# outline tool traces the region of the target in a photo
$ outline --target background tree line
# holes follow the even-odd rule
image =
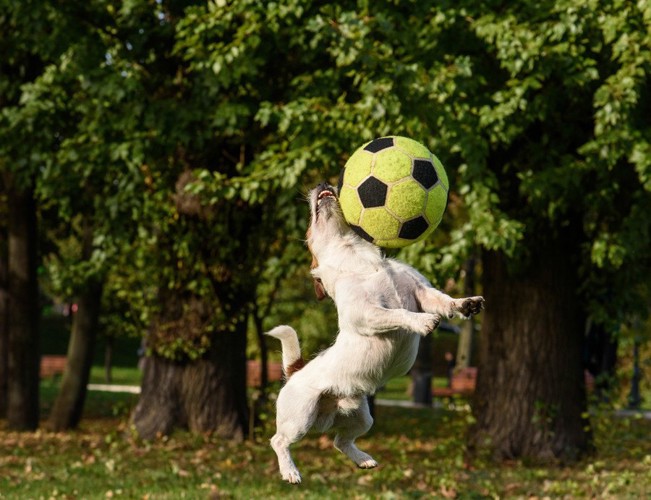
[[[294,0],[276,4],[252,0],[203,2],[151,0],[77,2],[2,1],[0,13],[0,165],[3,221],[0,236],[0,407],[12,428],[33,429],[38,425],[38,280],[54,293],[79,302],[68,353],[68,367],[50,422],[57,429],[73,428],[80,419],[98,322],[106,319],[143,336],[148,354],[134,424],[143,438],[171,432],[176,426],[238,438],[246,434],[247,410],[245,380],[246,332],[251,320],[264,330],[266,314],[274,310],[273,293],[308,262],[301,241],[308,217],[300,194],[320,180],[335,178],[350,153],[366,140],[388,134],[408,135],[425,143],[442,159],[451,181],[450,206],[435,239],[400,252],[440,285],[476,256],[487,308],[483,315],[474,429],[468,439],[471,448],[490,448],[498,457],[574,457],[591,448],[583,373],[587,324],[608,341],[624,323],[648,313],[651,168],[649,78],[651,59],[651,8],[643,2],[554,0],[531,3],[460,1],[315,2]]]

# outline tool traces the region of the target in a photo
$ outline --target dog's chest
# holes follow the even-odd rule
[[[382,306],[389,309],[395,309],[400,308],[415,312],[419,310],[415,296],[413,279],[409,276],[393,272],[386,272],[381,275],[379,282],[373,287],[380,291],[379,298]]]

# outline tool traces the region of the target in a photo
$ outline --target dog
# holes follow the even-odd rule
[[[301,476],[290,454],[289,446],[298,441],[311,429],[322,432],[334,427],[337,431],[333,446],[349,457],[360,468],[368,469],[379,465],[371,456],[357,448],[354,441],[371,428],[373,422],[366,397],[373,394],[391,378],[404,375],[412,366],[416,357],[420,338],[432,332],[444,317],[450,318],[456,315],[466,318],[480,312],[484,304],[482,296],[455,299],[437,290],[415,269],[397,260],[386,258],[378,247],[358,236],[344,220],[335,188],[327,184],[321,184],[309,192],[310,223],[307,235],[307,245],[313,257],[311,272],[317,298],[330,297],[336,304],[339,332],[333,345],[307,363],[303,360],[296,331],[288,325],[277,326],[266,334],[281,340],[283,369],[286,381],[277,398],[276,434],[271,438],[271,445],[277,456],[281,477],[290,483],[301,483]]]

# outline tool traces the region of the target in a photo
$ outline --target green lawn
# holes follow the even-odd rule
[[[118,366],[111,369],[111,383],[118,385],[140,385],[142,372],[138,368],[134,367],[122,367]],[[107,384],[104,367],[100,366],[94,365],[91,370],[90,381],[91,384]]]
[[[411,383],[411,377],[407,375],[408,376],[398,377],[390,380],[385,387],[378,391],[377,397],[381,399],[402,400],[411,400],[411,395],[409,390]],[[447,379],[443,377],[433,377],[432,382],[432,387],[447,387]]]
[[[86,418],[78,431],[67,433],[17,433],[4,430],[4,422],[0,421],[0,498],[34,499],[63,498],[103,499],[110,498],[146,498],[165,499],[188,498],[418,498],[643,498],[651,493],[651,422],[640,419],[625,419],[599,415],[594,420],[596,441],[600,451],[597,455],[568,467],[531,465],[516,461],[498,466],[481,461],[468,463],[465,457],[463,439],[471,418],[468,413],[439,410],[377,407],[376,424],[369,435],[360,440],[360,447],[372,454],[381,464],[376,470],[359,470],[333,448],[330,437],[310,436],[294,447],[294,455],[305,481],[299,486],[286,485],[279,479],[274,455],[268,445],[272,423],[258,431],[253,442],[232,443],[209,436],[193,436],[183,432],[149,444],[135,439],[129,428],[127,413],[135,402],[134,395],[91,392]],[[43,386],[44,415],[56,388]]]
[[[0,421],[0,498],[23,499],[58,498],[81,499],[132,498],[166,499],[187,498],[388,498],[649,498],[651,491],[651,421],[635,418],[615,418],[610,412],[597,414],[592,420],[598,453],[570,466],[542,466],[515,461],[499,465],[481,461],[467,462],[463,441],[472,416],[465,410],[413,409],[376,406],[376,423],[369,435],[360,440],[360,447],[372,454],[381,464],[376,470],[359,470],[332,447],[331,436],[310,436],[294,447],[294,456],[305,481],[299,486],[284,485],[277,472],[275,457],[267,442],[273,433],[273,408],[266,411],[266,426],[257,430],[254,440],[238,443],[227,442],[210,436],[194,436],[183,432],[149,443],[135,439],[128,423],[128,414],[137,401],[137,395],[89,391],[86,406],[85,417],[79,430],[68,433],[51,433],[41,429],[35,433],[18,433],[5,431],[5,422]],[[121,343],[112,376],[114,384],[139,385],[141,374],[137,367],[136,342]],[[378,399],[409,400],[409,376],[393,380],[377,394]],[[42,382],[42,414],[46,419],[56,394],[58,379]],[[91,383],[106,383],[100,349],[91,374]],[[651,403],[651,394],[644,383],[646,407]],[[61,350],[50,336],[50,352]],[[434,385],[445,385],[445,378],[435,378]]]

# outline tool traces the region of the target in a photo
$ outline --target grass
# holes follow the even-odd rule
[[[267,442],[273,432],[271,411],[267,412],[266,425],[257,431],[255,439],[241,443],[224,441],[212,436],[197,436],[182,432],[149,443],[135,439],[128,422],[128,415],[138,399],[136,395],[90,391],[87,398],[85,415],[79,430],[67,433],[52,433],[42,430],[32,433],[7,432],[5,422],[0,421],[0,499],[74,498],[79,499],[133,498],[164,499],[191,498],[458,498],[648,498],[651,492],[651,421],[635,418],[615,418],[609,413],[599,413],[592,418],[598,454],[568,466],[545,466],[516,461],[498,465],[480,460],[469,463],[466,459],[463,442],[471,417],[467,411],[398,408],[377,406],[375,428],[358,443],[381,463],[372,471],[359,470],[332,447],[331,436],[309,436],[294,447],[294,456],[303,476],[303,484],[294,488],[279,479],[275,457]],[[141,374],[137,367],[137,341],[116,339],[116,355],[112,376],[114,384],[139,385]],[[391,381],[378,395],[379,399],[408,400],[409,376]],[[47,418],[57,391],[57,379],[42,382],[42,415]],[[52,324],[45,341],[46,352],[66,353],[54,330],[64,331],[65,324]],[[105,383],[102,361],[102,350],[99,346],[90,383]],[[645,383],[645,404],[651,403],[651,392]],[[445,385],[445,379],[437,377],[433,385]]]
[[[369,435],[360,440],[360,447],[373,455],[381,464],[376,470],[361,471],[334,449],[330,436],[309,436],[294,447],[294,456],[303,476],[303,484],[297,487],[284,484],[277,473],[275,457],[267,442],[272,433],[271,422],[256,434],[255,439],[241,443],[228,442],[212,436],[198,436],[179,431],[171,437],[149,442],[137,440],[129,429],[128,414],[136,400],[133,395],[91,392],[86,418],[77,432],[51,433],[43,430],[33,433],[8,432],[0,420],[0,499],[76,498],[90,499],[123,498],[175,499],[180,498],[476,498],[643,498],[651,494],[651,424],[649,420],[616,418],[603,414],[594,418],[595,436],[600,453],[571,466],[542,466],[516,461],[500,465],[482,461],[468,463],[464,452],[463,439],[471,419],[469,413],[440,410],[377,407],[376,423]],[[45,416],[56,388],[44,385],[42,395]]]
[[[407,376],[399,377],[390,380],[385,387],[378,391],[377,396],[380,399],[398,400],[403,401],[411,400],[410,388],[411,384],[411,378],[408,374]],[[447,379],[444,377],[432,377],[432,387],[447,387]]]
[[[134,385],[139,386],[141,382],[142,374],[138,368],[132,367],[113,366],[111,370],[111,383],[118,385]],[[94,366],[91,368],[90,381],[91,384],[103,384],[107,383],[103,366]]]

